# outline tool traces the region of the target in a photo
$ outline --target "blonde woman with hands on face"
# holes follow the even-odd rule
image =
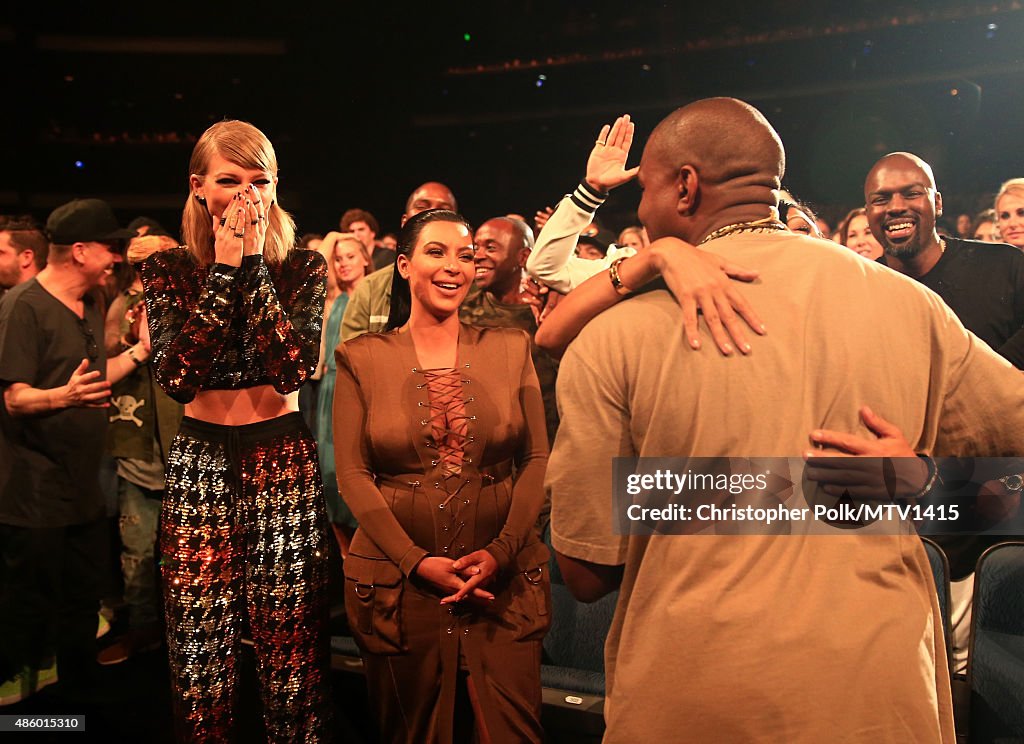
[[[294,222],[277,202],[277,161],[272,145],[262,132],[244,121],[222,121],[209,128],[196,144],[190,165],[189,192],[182,220],[183,246],[151,254],[139,263],[152,339],[154,376],[167,393],[185,405],[185,417],[169,452],[160,541],[177,737],[187,741],[225,740],[232,738],[243,627],[247,620],[254,645],[266,730],[271,741],[327,741],[330,737],[326,522],[316,445],[298,410],[298,389],[314,371],[318,359],[327,267],[320,253],[295,249]]]

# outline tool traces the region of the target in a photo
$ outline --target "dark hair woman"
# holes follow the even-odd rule
[[[388,332],[357,337],[338,348],[335,402],[335,442],[340,491],[359,523],[345,566],[345,601],[349,622],[363,651],[371,702],[383,741],[398,742],[508,741],[541,742],[540,644],[550,618],[549,554],[534,528],[542,502],[547,450],[544,411],[527,335],[520,330],[472,327],[459,323],[459,309],[475,277],[473,233],[463,217],[443,209],[417,214],[404,225],[397,256]]]

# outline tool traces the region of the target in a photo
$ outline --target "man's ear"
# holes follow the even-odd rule
[[[942,201],[942,196],[940,192],[936,191],[935,198],[936,217],[941,217],[943,212]]]
[[[517,255],[517,264],[521,267],[525,267],[528,259],[531,253],[531,249],[525,246],[520,249]]]
[[[678,171],[676,179],[676,186],[678,194],[677,210],[678,214],[691,214],[696,207],[699,193],[699,176],[695,168],[691,165],[683,165]]]
[[[22,271],[27,269],[35,262],[34,252],[32,249],[24,249],[18,254],[19,262],[19,267]]]
[[[70,254],[73,260],[79,263],[82,263],[84,258],[85,253],[88,249],[88,246],[84,243],[80,242],[72,243]]]

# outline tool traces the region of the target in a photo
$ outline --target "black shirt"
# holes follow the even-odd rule
[[[945,238],[946,250],[932,269],[925,276],[915,278],[941,297],[966,327],[1019,369],[1024,369],[1024,253],[1012,246],[951,238]],[[971,574],[981,553],[990,546],[1009,538],[999,535],[984,534],[980,535],[936,535],[932,538],[943,547],[949,558],[951,578],[958,581]],[[944,478],[955,477],[955,474],[943,473]],[[879,261],[886,264],[884,255]]]
[[[966,328],[990,345],[994,350],[1020,369],[1024,369],[1024,252],[1006,244],[996,244],[945,237],[947,248],[933,268],[926,274],[916,279],[939,295],[953,311]],[[884,264],[886,260],[884,256],[879,261]]]
[[[4,405],[0,407],[0,523],[26,527],[57,527],[88,522],[102,515],[103,505],[98,479],[100,462],[104,449],[108,409],[74,407],[32,416],[11,417]],[[13,383],[24,383],[41,390],[63,386],[84,357],[90,359],[89,369],[106,374],[106,357],[103,345],[104,324],[102,314],[89,297],[84,298],[84,318],[80,318],[33,278],[11,289],[0,302],[0,390]]]

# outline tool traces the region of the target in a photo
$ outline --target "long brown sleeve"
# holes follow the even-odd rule
[[[401,526],[377,486],[370,466],[367,445],[367,406],[352,362],[343,343],[335,352],[337,367],[333,413],[335,437],[334,442],[339,492],[362,528],[378,547],[398,566],[404,575],[408,576],[429,552],[417,546]]]

